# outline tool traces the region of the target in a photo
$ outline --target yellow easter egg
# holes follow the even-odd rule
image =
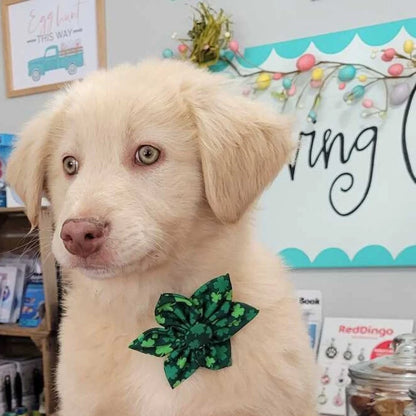
[[[412,52],[414,48],[414,44],[413,40],[409,39],[405,41],[403,47],[404,52],[408,54],[412,53]]]
[[[258,91],[259,90],[264,90],[268,88],[270,86],[272,78],[270,74],[266,73],[262,73],[260,74],[259,74],[256,81]]]
[[[357,77],[360,82],[365,82],[367,80],[367,76],[364,74],[362,74]]]
[[[311,77],[313,81],[319,81],[323,78],[324,74],[324,72],[322,68],[315,68],[312,72]]]

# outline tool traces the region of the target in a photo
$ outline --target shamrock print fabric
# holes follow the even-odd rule
[[[239,302],[232,302],[232,288],[229,274],[215,278],[202,286],[189,298],[181,295],[165,293],[161,295],[155,309],[155,318],[160,327],[147,330],[131,343],[130,348],[137,351],[159,357],[167,357],[164,363],[164,369],[167,380],[172,388],[177,387],[180,383],[188,378],[201,366],[215,371],[232,365],[230,338],[248,323],[255,318],[259,311],[252,306]]]

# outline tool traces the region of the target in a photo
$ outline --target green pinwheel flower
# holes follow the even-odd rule
[[[163,327],[148,329],[130,344],[130,348],[139,352],[167,358],[164,363],[164,370],[168,381],[172,388],[177,387],[180,383],[188,378],[200,367],[216,370],[231,366],[231,347],[230,338],[254,318],[260,312],[255,308],[247,304],[232,301],[232,289],[229,274],[216,278],[203,285],[189,298],[176,294],[162,294],[155,308],[155,321]]]

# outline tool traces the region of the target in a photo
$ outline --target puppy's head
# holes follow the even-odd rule
[[[244,98],[233,96],[226,92],[221,78],[183,63],[163,61],[144,63],[137,67],[123,66],[107,72],[99,72],[76,84],[57,98],[48,109],[36,117],[25,128],[8,164],[8,180],[26,204],[27,214],[33,226],[37,225],[42,194],[46,194],[51,202],[55,219],[54,254],[64,267],[80,268],[90,276],[112,276],[129,267],[143,269],[155,266],[172,256],[185,245],[190,233],[198,231],[198,226],[208,219],[218,224],[237,223],[287,160],[292,147],[288,121],[271,111]]]

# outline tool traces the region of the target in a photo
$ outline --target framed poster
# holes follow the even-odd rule
[[[7,96],[12,97],[42,92],[57,89],[66,83],[83,77],[88,73],[106,65],[105,10],[104,0],[2,0],[2,7],[3,49],[4,55]]]
[[[298,150],[292,161],[280,174],[261,199],[258,211],[260,238],[274,251],[281,254],[288,265],[295,268],[372,267],[393,267],[416,266],[416,106],[416,18],[409,19],[249,48],[242,53],[231,54],[228,62],[219,62],[213,70],[226,71],[241,86],[243,94],[272,106],[276,111],[295,115],[294,138],[298,145]]]

